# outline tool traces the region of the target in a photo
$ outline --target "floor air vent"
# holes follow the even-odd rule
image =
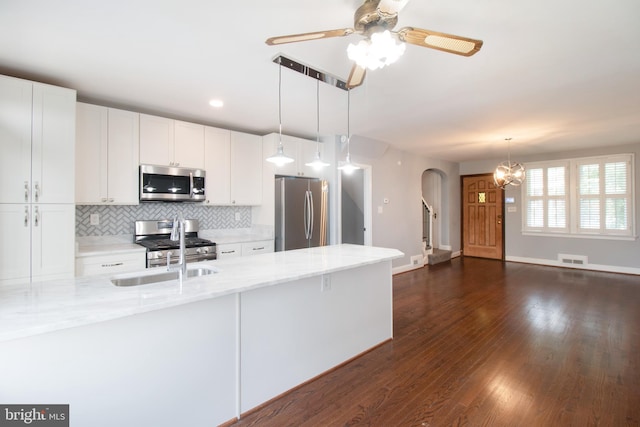
[[[588,257],[586,256],[581,255],[563,254],[558,254],[558,258],[559,260],[562,264],[573,265],[584,265],[588,264]]]

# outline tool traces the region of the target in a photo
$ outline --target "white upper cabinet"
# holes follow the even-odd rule
[[[179,121],[175,121],[174,126],[174,163],[178,166],[188,167],[200,169],[204,169],[205,165],[204,160],[204,131],[205,127],[203,125]]]
[[[262,154],[262,138],[259,136],[231,131],[230,158],[230,196],[231,204],[236,205],[260,205],[262,202],[262,169],[264,160]]]
[[[150,115],[140,114],[140,163],[145,164],[186,167],[204,169],[204,126]]]
[[[286,135],[282,135],[283,148],[285,155],[293,158],[294,162],[289,163],[282,166],[272,166],[274,175],[281,175],[320,178],[324,177],[322,171],[306,165],[306,163],[313,161],[316,154],[318,144],[314,141],[307,140]],[[280,135],[275,133],[264,136],[265,150],[270,155],[276,152],[280,139]],[[325,161],[324,154],[324,144],[320,142],[319,146],[321,159]]]
[[[262,140],[260,136],[210,127],[205,127],[205,152],[207,204],[216,205],[260,205],[262,200]]]
[[[226,205],[231,203],[230,184],[231,173],[230,168],[231,131],[212,127],[205,127],[205,156],[204,156],[206,175],[206,193],[207,199],[205,203],[215,205]]]
[[[0,76],[0,154],[0,176],[3,188],[0,194],[0,203],[74,203],[73,186],[74,182],[75,106],[75,91],[4,76]]]
[[[138,204],[139,113],[81,103],[77,103],[77,112],[76,135],[77,139],[76,150],[76,204]]]

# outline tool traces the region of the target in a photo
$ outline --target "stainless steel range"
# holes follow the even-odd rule
[[[179,241],[175,241],[170,239],[172,228],[173,230],[173,220],[169,219],[163,220],[148,220],[135,222],[135,243],[139,244],[147,248],[147,260],[146,264],[147,268],[154,267],[167,266],[167,261],[170,260],[170,264],[177,264],[179,261]],[[216,244],[210,240],[199,238],[198,235],[199,228],[198,221],[194,219],[185,220],[185,258],[187,262],[196,262],[216,259]]]

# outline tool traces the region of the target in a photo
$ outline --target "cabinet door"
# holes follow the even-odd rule
[[[206,188],[207,204],[230,204],[230,144],[231,132],[228,130],[209,127],[205,127],[205,156],[204,156],[206,175]]]
[[[31,261],[32,259],[31,273],[32,279],[44,279],[67,278],[73,277],[74,273],[75,251],[75,206],[71,204],[33,204],[32,209],[31,220],[32,236]]]
[[[174,121],[174,162],[175,166],[187,167],[191,168],[204,169],[204,126],[202,125],[179,121]]]
[[[0,203],[24,203],[30,201],[31,161],[31,129],[32,107],[32,83],[23,80],[0,76],[0,180],[2,187],[0,194]]]
[[[37,83],[33,83],[32,147],[32,196],[31,201],[35,203],[75,203],[75,146],[76,94],[73,90]]]
[[[77,102],[76,112],[76,204],[98,204],[107,201],[107,165],[108,131],[107,127],[108,119],[108,109],[104,107]]]
[[[30,274],[30,250],[31,246],[30,229],[30,206],[26,204],[0,204],[0,242],[0,280],[16,280],[20,279],[29,280]]]
[[[117,204],[139,204],[138,190],[139,162],[139,113],[109,108],[108,113],[108,166],[107,170],[108,190],[108,201]]]
[[[232,243],[230,244],[221,244],[217,245],[216,249],[217,259],[225,259],[238,257],[242,256],[242,243]]]
[[[237,205],[259,205],[262,201],[262,165],[263,161],[262,154],[262,140],[259,136],[236,132],[231,132],[231,176],[230,181],[231,203]]]
[[[173,165],[173,149],[174,127],[174,120],[168,119],[161,117],[140,114],[140,150],[139,159],[141,164],[162,165],[168,166]]]

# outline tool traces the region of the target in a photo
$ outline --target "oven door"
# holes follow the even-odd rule
[[[200,254],[196,254],[186,255],[185,257],[187,264],[197,262],[212,260],[216,260],[216,253]],[[167,261],[166,256],[162,258],[154,259],[147,259],[147,268],[162,267],[167,267]],[[176,255],[171,256],[171,266],[179,263],[179,257],[176,251]]]
[[[140,201],[189,201],[196,202],[205,200],[205,170],[149,165],[140,165]]]

